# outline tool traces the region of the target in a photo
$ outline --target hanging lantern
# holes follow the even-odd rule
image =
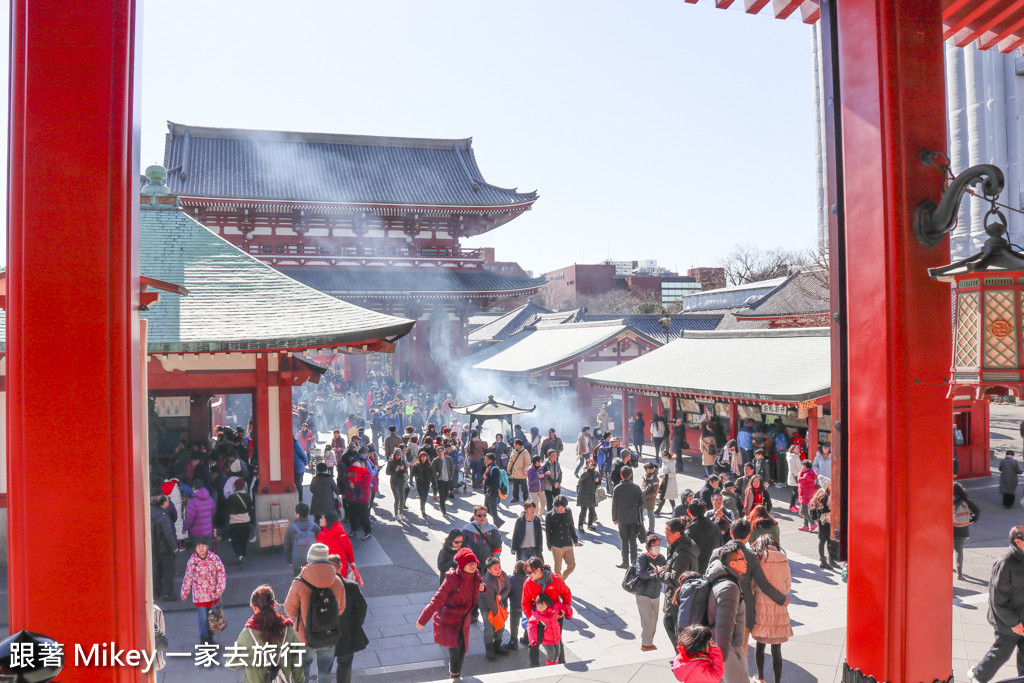
[[[1006,236],[1007,222],[996,202],[1004,183],[1002,172],[994,166],[984,165],[970,168],[953,180],[939,205],[925,204],[919,207],[914,225],[919,241],[930,246],[953,227],[960,200],[965,192],[985,178],[980,190],[991,206],[984,219],[984,228],[988,237],[980,253],[941,267],[928,269],[932,279],[953,284],[953,352],[949,396],[968,396],[978,399],[987,394],[1024,394],[1024,271],[1024,254],[1010,244]]]

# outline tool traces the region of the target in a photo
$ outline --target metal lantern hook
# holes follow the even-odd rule
[[[971,188],[981,182],[981,191],[992,204],[995,212],[995,201],[1003,190],[1005,183],[1003,172],[997,167],[989,164],[981,164],[969,168],[952,179],[938,204],[926,199],[918,205],[914,217],[914,226],[915,236],[920,244],[930,248],[939,244],[945,234],[953,229],[963,196]],[[935,165],[941,169],[943,165],[934,162],[940,154],[924,149],[921,154],[922,164]],[[1005,219],[1001,213],[997,212],[1005,225]]]

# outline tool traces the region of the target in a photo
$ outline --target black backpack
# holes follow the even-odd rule
[[[305,637],[306,645],[312,648],[322,648],[336,645],[341,635],[341,627],[338,602],[331,587],[319,588],[314,586],[300,576],[298,580],[311,589],[310,603],[305,624]]]
[[[722,580],[733,580],[725,576],[720,576],[710,581],[703,577],[691,579],[681,584],[676,594],[676,600],[678,604],[677,628],[680,632],[690,625],[700,625],[709,626],[708,605],[714,584]]]

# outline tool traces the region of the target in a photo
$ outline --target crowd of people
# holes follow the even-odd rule
[[[763,683],[769,658],[774,682],[783,680],[783,645],[792,635],[789,613],[791,568],[773,510],[781,506],[801,519],[800,531],[816,534],[820,567],[841,572],[837,543],[832,539],[830,453],[825,443],[811,456],[802,431],[747,422],[728,440],[713,416],[704,415],[699,446],[703,483],[698,490],[680,489],[675,478],[685,462],[685,431],[658,414],[646,425],[638,414],[630,449],[609,431],[604,408],[593,427],[584,425],[568,448],[556,431],[513,425],[508,434],[484,434],[444,407],[457,405],[457,398],[398,386],[303,397],[295,407],[294,455],[300,503],[284,536],[283,551],[295,579],[281,604],[266,584],[251,593],[252,615],[234,644],[242,649],[274,643],[298,648],[291,680],[308,680],[314,668],[322,682],[333,672],[339,682],[350,680],[353,654],[368,644],[361,627],[367,612],[353,538],[371,539],[373,523],[409,524],[413,494],[422,519],[453,523],[436,558],[441,586],[416,620],[417,629],[433,621],[433,640],[449,652],[449,675],[461,678],[473,622],[483,624],[483,651],[490,661],[527,646],[530,666],[565,662],[562,635],[575,610],[567,580],[576,568],[576,551],[587,536],[611,528],[617,532],[624,589],[634,595],[640,620],[640,650],[655,651],[659,623],[674,653],[673,670],[679,681],[748,682],[748,641],[753,640],[755,679]],[[183,444],[154,468],[153,526],[154,594],[164,600],[193,600],[200,642],[212,643],[227,576],[217,543],[227,541],[240,565],[251,538],[258,471],[252,430],[217,428],[213,444]],[[959,484],[954,486],[955,571],[962,576],[963,544],[980,511]],[[977,680],[985,681],[988,670],[1018,642],[1006,636],[976,670]],[[480,496],[468,520],[454,520],[449,506],[458,497]],[[174,588],[174,552],[190,552],[180,590]],[[245,680],[260,680],[274,669],[248,661]],[[1015,571],[1024,545],[1013,544],[1002,573]],[[324,443],[317,424],[345,416]],[[381,475],[390,494],[387,511],[382,509]],[[329,612],[332,618],[309,616],[311,604]],[[510,531],[501,532],[509,512],[515,517]],[[642,451],[648,434],[655,450]],[[575,486],[563,468],[574,468]],[[575,450],[574,464],[561,455]]]

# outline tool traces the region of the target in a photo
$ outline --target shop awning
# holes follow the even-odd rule
[[[680,339],[628,362],[584,377],[587,382],[601,386],[697,396],[717,396],[761,401],[800,402],[828,396],[831,383],[829,328],[795,328],[775,330],[733,330],[725,332],[688,332]]]
[[[1008,53],[1024,44],[1024,0],[942,0],[942,15],[944,27],[944,39],[951,39],[961,48],[978,40],[978,47],[983,50],[995,48],[1004,53]],[[797,14],[805,23],[816,23],[820,17],[820,0],[741,0],[684,0],[689,4],[714,4],[716,8],[742,10],[749,14],[756,14],[769,10],[776,18],[785,19]]]

